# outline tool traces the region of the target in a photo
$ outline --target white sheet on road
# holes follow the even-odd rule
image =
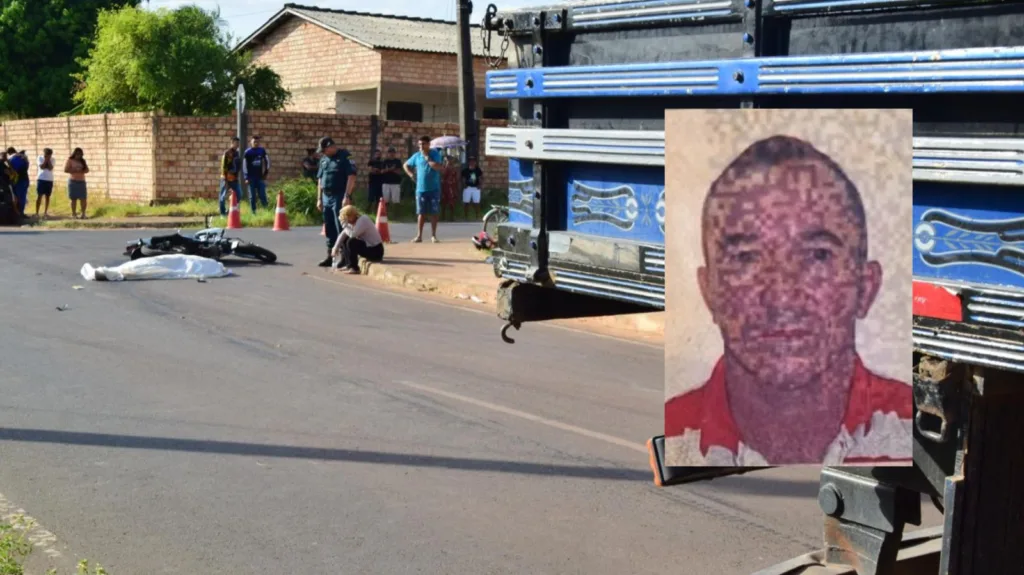
[[[125,263],[115,267],[103,267],[95,268],[86,262],[81,269],[81,275],[88,281],[114,281],[137,280],[214,278],[229,276],[232,272],[219,261],[198,256],[173,254],[139,259]]]

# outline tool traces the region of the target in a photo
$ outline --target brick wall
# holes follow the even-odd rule
[[[62,171],[64,162],[74,148],[81,147],[91,170],[87,178],[91,192],[119,200],[138,202],[150,201],[153,193],[152,168],[152,121],[149,114],[114,114],[10,121],[3,124],[2,132],[5,149],[10,146],[27,151],[31,164],[30,175],[34,182],[38,172],[35,160],[47,146],[54,151],[56,176],[58,183],[65,179]]]
[[[186,198],[217,198],[219,183],[219,160],[235,132],[235,117],[171,117],[158,114],[139,113],[12,121],[2,124],[3,148],[11,146],[27,150],[33,161],[32,176],[35,177],[34,159],[44,147],[51,147],[60,164],[74,147],[82,147],[90,165],[89,184],[91,192],[107,195],[112,199],[142,203],[179,201]],[[366,164],[370,158],[371,116],[254,111],[249,114],[248,134],[260,134],[271,158],[270,183],[299,176],[306,148],[315,148],[321,136],[329,135],[350,152],[358,165],[357,190],[366,188]],[[458,135],[458,124],[430,124],[382,120],[378,129],[378,146],[394,145],[403,158],[419,136]],[[483,188],[507,187],[507,160],[496,158],[482,158],[481,167],[485,173]],[[503,126],[506,122],[486,120],[481,125],[481,149],[485,144],[486,126]]]
[[[457,88],[459,72],[456,55],[390,50],[380,50],[382,58],[382,70],[380,77],[385,82]],[[477,57],[474,61],[474,80],[477,90],[482,91],[485,86],[486,73],[489,69],[485,59]]]
[[[282,24],[265,38],[264,42],[253,49],[252,54],[255,60],[273,69],[282,79],[283,85],[292,92],[293,101],[286,110],[323,113],[328,106],[334,110],[334,92],[327,94],[322,88],[333,86],[341,90],[380,83],[381,57],[376,51],[346,39],[321,27],[297,18],[292,18]]]

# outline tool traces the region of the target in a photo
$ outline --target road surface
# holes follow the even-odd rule
[[[59,566],[83,557],[99,561],[113,574],[410,573],[604,574],[747,573],[809,550],[821,541],[815,470],[777,470],[683,488],[655,489],[642,444],[661,427],[662,349],[545,326],[524,327],[514,346],[501,343],[493,310],[469,310],[375,289],[366,279],[328,275],[312,265],[324,249],[318,230],[300,229],[285,233],[246,229],[238,234],[278,251],[283,266],[236,266],[237,277],[206,281],[87,283],[77,273],[83,263],[116,264],[123,243],[148,231],[0,232],[0,287],[5,303],[0,333],[0,507],[22,508],[52,534],[45,543]],[[468,238],[471,228],[447,226],[441,238]],[[411,237],[411,226],[392,225],[396,240]]]

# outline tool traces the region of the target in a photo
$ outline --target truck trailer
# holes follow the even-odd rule
[[[489,71],[486,80],[487,98],[509,100],[509,126],[487,129],[485,154],[509,158],[509,221],[499,226],[492,260],[499,278],[497,315],[506,322],[501,333],[534,321],[663,311],[665,307],[665,226],[677,225],[665,209],[665,110],[689,108],[910,108],[914,114],[913,171],[913,321],[914,467],[822,468],[819,501],[824,517],[822,550],[766,569],[760,574],[905,573],[984,575],[1024,573],[1024,362],[1024,105],[1024,2],[1013,0],[586,0],[504,10],[490,4],[482,18],[486,45],[495,57],[507,56],[509,68]],[[751,470],[744,468],[675,468],[664,465],[663,436],[649,440],[655,484],[663,488]],[[944,514],[943,528],[905,532],[905,526],[920,523],[922,493]]]

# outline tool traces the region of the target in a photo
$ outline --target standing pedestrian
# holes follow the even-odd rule
[[[340,218],[342,230],[332,252],[333,257],[342,256],[341,261],[349,274],[360,274],[359,261],[360,257],[372,262],[379,262],[383,259],[384,253],[383,241],[374,223],[367,215],[361,214],[354,205],[347,205],[340,210]]]
[[[331,137],[323,137],[319,143],[318,152],[322,155],[318,171],[318,190],[317,209],[322,211],[326,239],[327,257],[318,264],[321,267],[331,267],[333,258],[332,252],[339,239],[339,218],[341,208],[351,202],[351,195],[356,183],[356,175],[353,163],[347,154],[341,152]]]
[[[219,198],[219,209],[222,216],[227,216],[230,197],[230,192],[233,191],[240,202],[242,198],[239,180],[239,173],[241,170],[241,160],[239,156],[240,141],[238,137],[232,137],[230,147],[223,153],[221,161],[221,178]]]
[[[14,196],[12,183],[16,176],[9,164],[6,151],[0,148],[0,225],[9,225],[11,226],[20,224],[19,211],[16,198]]]
[[[397,206],[401,201],[402,162],[397,156],[397,151],[395,147],[391,146],[387,150],[387,154],[382,163],[382,197],[386,204]]]
[[[464,215],[467,220],[469,216],[469,205],[473,205],[477,220],[481,217],[480,210],[481,194],[480,187],[483,177],[483,173],[477,164],[475,156],[468,159],[468,167],[462,171]]]
[[[308,148],[306,151],[306,155],[303,159],[301,164],[303,177],[315,181],[317,177],[318,165],[319,160],[317,156],[315,148]]]
[[[12,147],[7,150],[9,163],[16,175],[13,185],[13,191],[16,197],[18,203],[20,216],[24,218],[27,205],[27,196],[30,185],[29,166],[29,161],[24,150],[18,151]]]
[[[255,214],[257,207],[257,197],[264,208],[268,207],[265,182],[269,174],[270,166],[270,157],[262,146],[260,136],[254,135],[251,139],[251,146],[244,152],[242,164],[244,178],[249,189],[249,197],[252,210]]]
[[[368,182],[367,213],[373,213],[377,207],[383,196],[383,176],[384,162],[381,151],[378,147],[373,153],[372,157],[368,163]]]
[[[40,206],[45,197],[45,204],[43,217],[47,219],[49,205],[54,183],[54,166],[53,151],[49,148],[45,148],[42,155],[37,158],[38,173],[37,180],[37,199],[35,209],[35,217],[39,217]]]
[[[416,180],[417,235],[411,242],[416,243],[421,242],[425,218],[429,216],[431,220],[432,240],[435,244],[439,241],[436,236],[441,192],[440,172],[443,170],[441,153],[437,150],[430,149],[430,137],[424,135],[419,138],[419,150],[406,161],[403,167],[409,177]]]
[[[82,148],[75,148],[65,164],[64,168],[64,172],[69,174],[68,185],[68,196],[71,203],[72,219],[86,219],[87,199],[87,189],[85,176],[89,173],[89,170]],[[77,211],[77,206],[80,202],[81,208],[80,217]]]
[[[441,219],[448,221],[454,221],[455,217],[455,205],[460,187],[461,173],[461,167],[459,163],[458,158],[453,155],[447,155],[445,158],[445,163],[442,175],[441,214]]]

